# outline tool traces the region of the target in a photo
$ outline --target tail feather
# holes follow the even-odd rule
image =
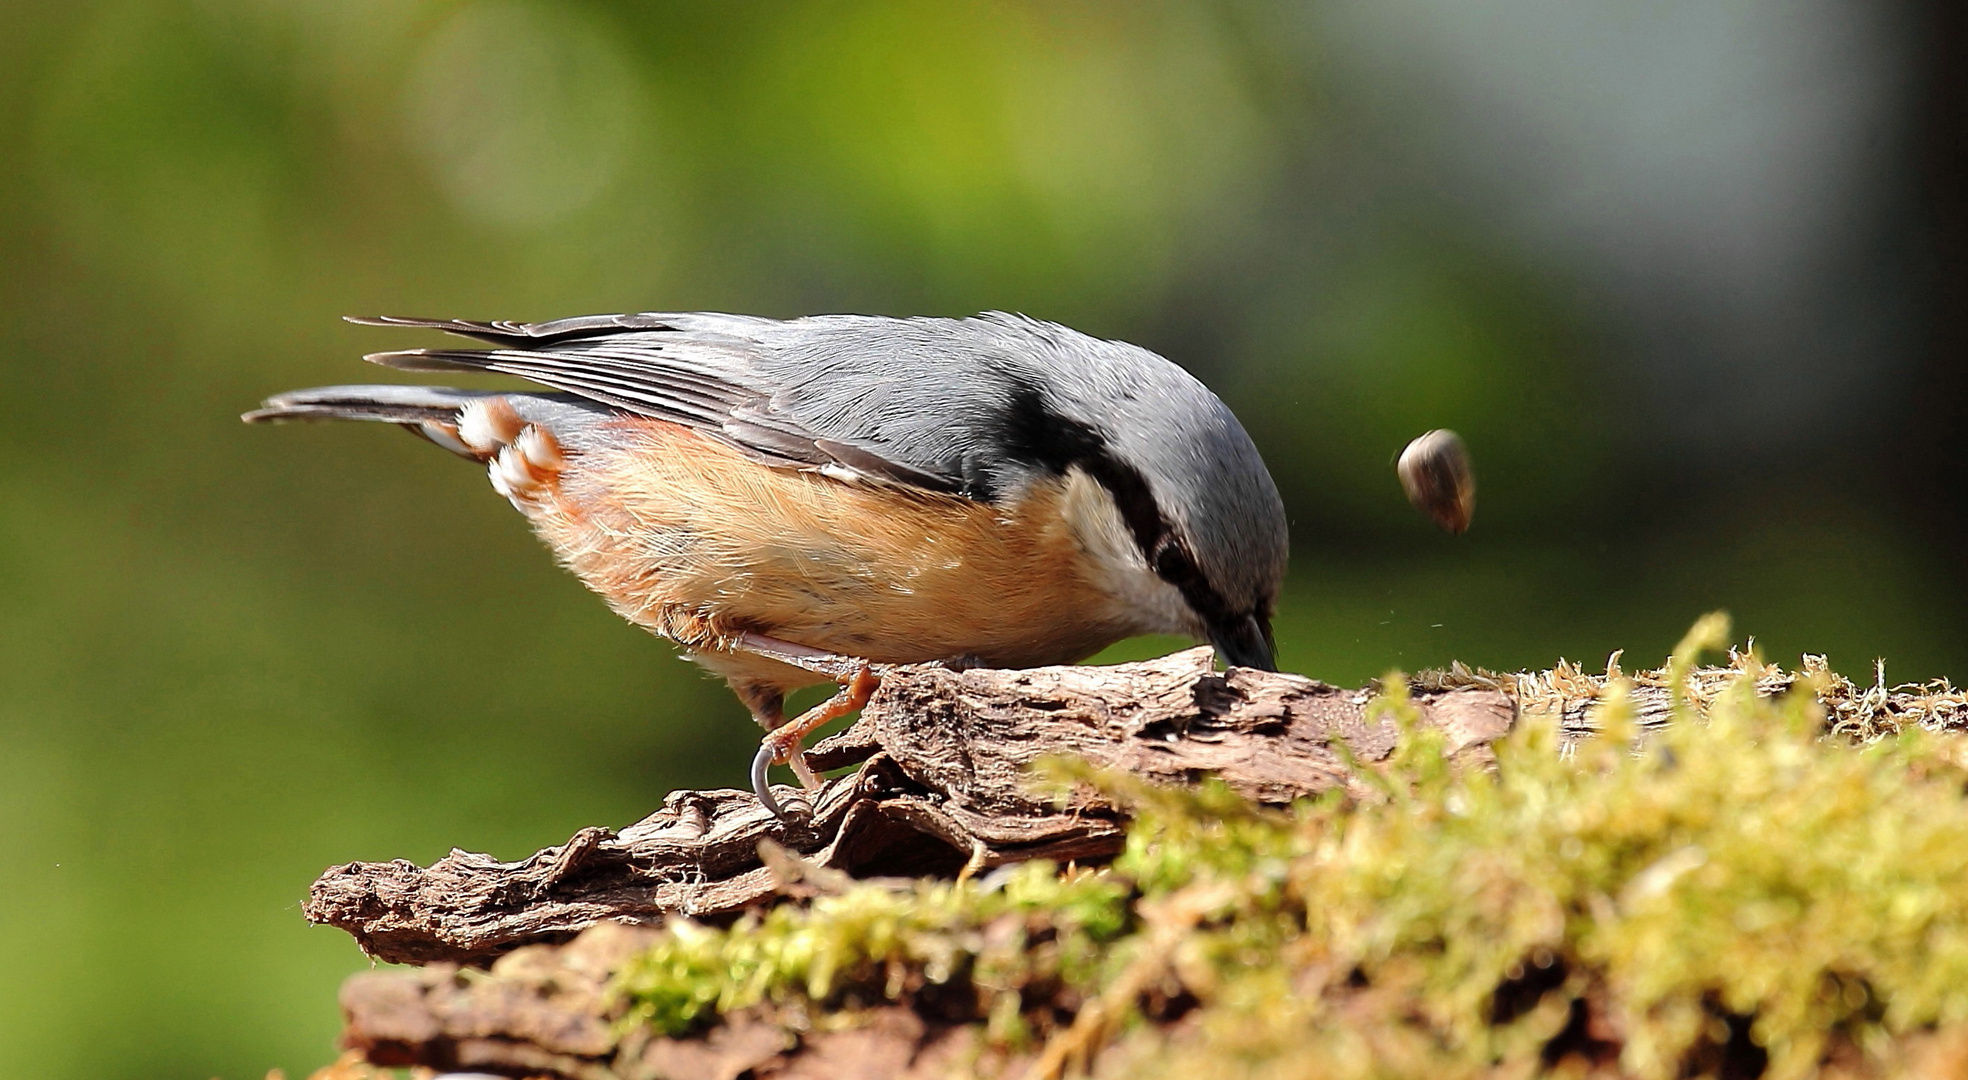
[[[246,423],[324,420],[378,421],[392,423],[454,454],[475,461],[488,461],[496,451],[496,446],[475,446],[460,436],[460,422],[472,403],[507,397],[495,391],[472,391],[449,388],[390,385],[360,385],[315,388],[288,392],[268,398],[259,408],[241,415]],[[512,415],[511,407],[502,403],[500,407]]]
[[[397,385],[344,385],[297,390],[275,395],[240,418],[247,423],[334,420],[390,422],[462,457],[481,462],[490,460],[528,425],[534,425],[553,438],[555,444],[577,454],[609,439],[606,419],[615,414],[606,405],[573,394],[471,390],[444,387]]]
[[[250,423],[336,419],[389,422],[403,424],[454,420],[459,411],[476,399],[501,395],[496,391],[474,391],[449,388],[393,385],[352,385],[314,388],[287,392],[265,399],[260,408],[243,414],[241,420]]]

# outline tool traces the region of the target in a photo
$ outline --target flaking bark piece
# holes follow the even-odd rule
[[[672,914],[717,921],[773,899],[779,887],[758,853],[767,840],[813,864],[861,877],[942,875],[1036,858],[1100,862],[1119,852],[1127,819],[1125,810],[1087,789],[1060,801],[1033,792],[1027,768],[1046,755],[1073,755],[1159,783],[1185,784],[1213,775],[1256,802],[1280,805],[1339,786],[1365,792],[1332,744],[1344,739],[1356,759],[1374,763],[1391,752],[1397,735],[1391,722],[1365,719],[1372,691],[1339,689],[1301,676],[1240,669],[1217,673],[1209,649],[1195,649],[1152,660],[1115,666],[953,671],[941,664],[893,669],[852,729],[823,742],[811,755],[822,768],[859,767],[829,782],[803,819],[788,825],[765,811],[750,791],[675,791],[650,817],[618,831],[595,827],[517,862],[456,850],[426,868],[402,860],[333,866],[314,885],[304,912],[311,922],[345,928],[373,957],[393,962],[483,964],[520,945],[564,940],[599,922],[655,923]],[[1516,711],[1511,697],[1493,686],[1460,686],[1415,692],[1423,722],[1444,726],[1457,748],[1478,754],[1509,728]]]

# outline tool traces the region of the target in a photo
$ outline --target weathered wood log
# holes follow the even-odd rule
[[[453,964],[433,964],[416,971],[379,971],[356,974],[345,983],[339,997],[346,1021],[342,1042],[364,1066],[418,1066],[449,1071],[580,1080],[731,1080],[741,1077],[850,1077],[861,1080],[944,1077],[979,1055],[975,1032],[964,1025],[928,1022],[914,1010],[896,1004],[858,1011],[853,1024],[830,1030],[796,1030],[765,1012],[738,1012],[696,1035],[673,1039],[638,1030],[624,1032],[612,1019],[606,986],[615,969],[655,939],[655,930],[603,923],[563,946],[527,946],[501,957],[488,973],[468,972]],[[1021,1061],[1005,1061],[994,1072],[1014,1076]]]
[[[1033,793],[1027,767],[1044,755],[1066,754],[1167,784],[1215,776],[1254,801],[1277,805],[1357,781],[1334,744],[1342,740],[1357,761],[1379,762],[1395,747],[1395,725],[1366,715],[1373,691],[1340,689],[1299,676],[1238,669],[1218,674],[1206,648],[1141,663],[1012,671],[909,667],[891,671],[855,726],[815,748],[818,768],[860,767],[827,783],[802,819],[788,825],[766,812],[750,791],[674,792],[656,813],[622,830],[584,828],[566,843],[512,863],[457,850],[426,868],[402,861],[334,866],[314,884],[305,912],[310,921],[344,928],[374,957],[398,963],[483,963],[519,945],[563,940],[602,921],[649,923],[674,912],[706,920],[731,915],[773,896],[776,877],[760,856],[760,841],[773,841],[816,865],[861,876],[944,874],[1032,859],[1101,861],[1119,852],[1126,822],[1125,811],[1088,790],[1059,799]],[[1440,679],[1414,693],[1423,722],[1441,726],[1458,752],[1479,757],[1513,722],[1515,701],[1494,682],[1474,675]]]
[[[653,922],[672,912],[707,920],[728,916],[772,897],[775,877],[759,856],[760,841],[773,840],[815,864],[862,876],[945,874],[1036,858],[1099,862],[1119,850],[1125,811],[1087,792],[1061,801],[1033,794],[1026,769],[1044,754],[1074,755],[1166,784],[1215,775],[1255,801],[1277,805],[1354,781],[1333,743],[1344,740],[1357,761],[1379,762],[1394,746],[1394,726],[1365,718],[1372,690],[1342,690],[1297,675],[1213,670],[1208,649],[1197,649],[1135,664],[1008,671],[910,667],[891,671],[855,726],[819,746],[811,757],[820,769],[859,768],[830,782],[794,824],[771,817],[749,791],[726,790],[673,792],[656,813],[620,831],[596,827],[515,863],[457,850],[426,868],[402,861],[334,866],[315,883],[305,910],[310,921],[346,928],[371,955],[390,961],[483,963],[523,943],[563,940],[600,921]],[[1516,712],[1551,718],[1564,746],[1596,729],[1596,705],[1610,678],[1625,679],[1636,721],[1645,729],[1664,723],[1672,710],[1667,676],[1659,671],[1619,672],[1616,655],[1602,676],[1562,662],[1548,671],[1495,676],[1458,668],[1417,675],[1411,685],[1424,722],[1441,725],[1470,754],[1507,730]],[[1730,682],[1747,674],[1766,697],[1810,681],[1831,732],[1866,739],[1908,724],[1959,730],[1968,724],[1968,696],[1945,684],[1856,686],[1808,655],[1795,673],[1734,653],[1728,666],[1690,671],[1685,687],[1690,706],[1701,710]]]
[[[983,867],[1037,856],[1099,860],[1116,852],[1126,812],[1086,790],[1060,800],[1032,793],[1024,768],[1045,753],[1070,753],[1165,784],[1218,775],[1251,799],[1275,804],[1341,785],[1364,792],[1336,746],[1343,741],[1357,762],[1382,761],[1395,745],[1392,724],[1366,716],[1374,692],[1338,690],[1296,676],[1214,671],[1200,649],[1141,664],[1012,672],[905,669],[892,674],[859,723],[816,752],[826,768],[861,767],[829,785],[804,823],[787,827],[764,813],[750,792],[677,792],[657,814],[620,832],[585,829],[568,843],[511,864],[459,851],[424,870],[404,862],[336,867],[317,884],[309,917],[345,927],[379,957],[427,963],[421,970],[358,973],[343,986],[347,1073],[323,1072],[345,1080],[373,1080],[369,1062],[584,1080],[840,1077],[904,1080],[966,1070],[979,1075],[1022,1076],[1034,1050],[983,1044],[977,1024],[899,1002],[858,1009],[849,1023],[812,1024],[807,1016],[760,1007],[723,1015],[711,1026],[675,1039],[618,1024],[622,1005],[605,992],[613,973],[657,937],[651,925],[672,911],[713,919],[780,896],[829,891],[853,876],[952,872],[968,861]],[[1635,722],[1650,729],[1672,715],[1669,679],[1657,670],[1620,675],[1615,662],[1603,676],[1563,663],[1546,671],[1498,677],[1462,670],[1417,675],[1411,683],[1423,723],[1440,726],[1463,758],[1478,764],[1518,712],[1555,724],[1562,747],[1596,729],[1600,697],[1612,677],[1624,679]],[[1796,674],[1733,655],[1729,667],[1692,670],[1681,687],[1690,708],[1702,710],[1745,674],[1765,697],[1809,683],[1831,734],[1866,738],[1907,726],[1968,730],[1968,696],[1941,681],[1917,686],[1853,685],[1808,656]]]

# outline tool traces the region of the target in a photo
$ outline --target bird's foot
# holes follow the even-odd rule
[[[762,741],[751,770],[753,787],[762,804],[778,818],[788,817],[771,792],[767,775],[771,764],[788,763],[807,791],[817,791],[824,783],[805,760],[802,742],[813,730],[864,707],[881,681],[869,664],[859,663],[857,668],[840,679],[840,690],[833,697],[768,733]]]

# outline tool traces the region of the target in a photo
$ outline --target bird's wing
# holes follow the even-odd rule
[[[682,424],[713,435],[769,466],[829,471],[935,491],[990,498],[995,487],[967,464],[974,442],[976,404],[936,393],[904,393],[907,438],[894,439],[896,404],[870,398],[894,392],[898,383],[920,384],[907,373],[914,351],[945,352],[893,329],[905,321],[843,316],[792,321],[707,313],[640,313],[578,317],[534,324],[384,317],[349,319],[364,325],[438,329],[487,342],[493,349],[441,348],[377,353],[365,358],[391,368],[414,371],[487,371],[513,375],[638,415]],[[942,355],[912,358],[934,366],[952,362]]]

